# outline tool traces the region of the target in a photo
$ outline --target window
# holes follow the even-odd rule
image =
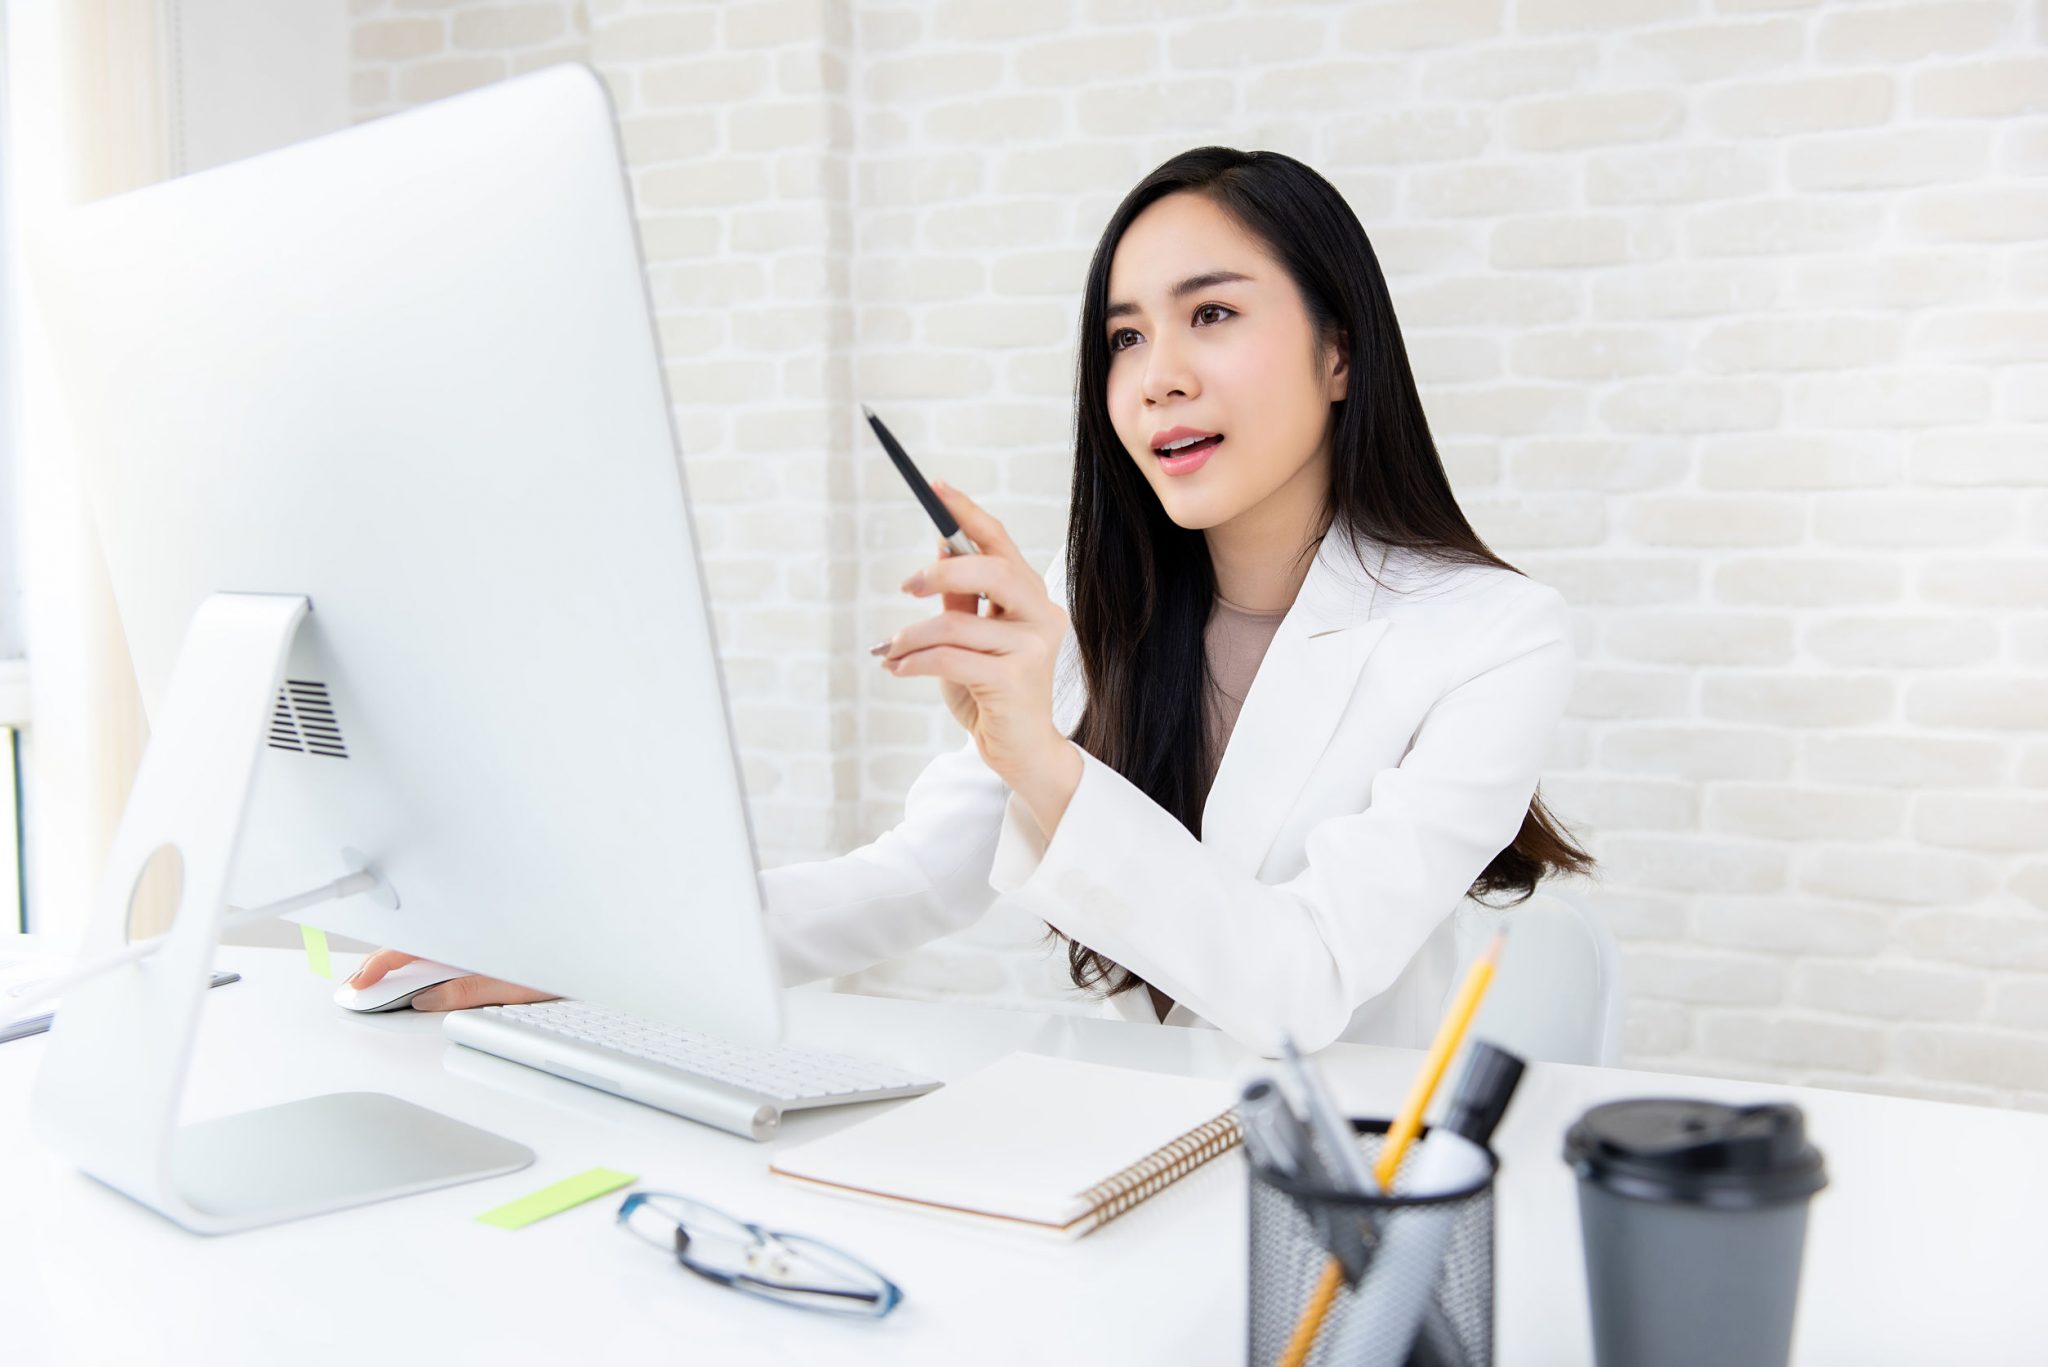
[[[18,318],[11,313],[18,262],[10,178],[15,159],[11,154],[11,76],[9,36],[10,6],[0,2],[0,936],[27,930],[22,763],[28,691],[22,624],[20,566],[16,558],[22,524],[15,397]]]
[[[27,931],[25,869],[22,856],[24,831],[21,799],[20,732],[12,726],[0,728],[0,935]]]

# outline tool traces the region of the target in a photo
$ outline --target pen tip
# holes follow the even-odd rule
[[[872,409],[863,402],[861,408],[863,415],[870,421],[874,420],[875,415]]]

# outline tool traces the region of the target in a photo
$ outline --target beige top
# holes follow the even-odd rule
[[[1211,766],[1203,791],[1209,786],[1259,666],[1287,611],[1256,612],[1225,601],[1218,595],[1205,629],[1205,650],[1210,680],[1205,696],[1204,712],[1208,735]],[[1158,1017],[1163,1021],[1174,1002],[1157,988],[1148,989]]]
[[[1257,670],[1287,611],[1255,612],[1228,602],[1217,596],[1205,630],[1205,649],[1210,679],[1205,701],[1205,713],[1212,763],[1219,763]],[[1207,776],[1213,783],[1214,767]]]

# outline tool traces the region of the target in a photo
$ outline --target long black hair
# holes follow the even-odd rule
[[[1208,197],[1280,262],[1298,288],[1316,334],[1318,369],[1342,346],[1350,368],[1346,398],[1334,403],[1326,530],[1425,553],[1437,561],[1512,568],[1484,546],[1456,502],[1429,431],[1384,277],[1363,227],[1337,190],[1311,168],[1281,153],[1213,147],[1191,149],[1162,164],[1135,187],[1112,214],[1091,259],[1082,306],[1076,392],[1075,444],[1065,579],[1088,698],[1074,741],[1120,773],[1199,837],[1201,812],[1216,757],[1209,754],[1202,699],[1208,678],[1203,637],[1217,588],[1204,534],[1173,523],[1113,428],[1105,394],[1110,361],[1105,318],[1111,261],[1127,228],[1144,209],[1168,194],[1192,191]],[[1509,892],[1524,900],[1548,873],[1590,871],[1594,861],[1562,832],[1536,797],[1514,841],[1496,855],[1471,886],[1473,895]],[[1145,985],[1138,975],[1077,942],[1068,941],[1069,970],[1076,986],[1109,995]]]

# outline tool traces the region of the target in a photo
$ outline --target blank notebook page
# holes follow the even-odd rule
[[[1231,1111],[1233,1096],[1224,1082],[1153,1073],[1027,1053],[1014,1053],[961,1080],[852,1128],[782,1153],[770,1171],[843,1190],[1037,1225],[1074,1235],[1095,1226],[1105,1198],[1100,1186]],[[1234,1141],[1234,1133],[1207,1147],[1220,1151]]]

